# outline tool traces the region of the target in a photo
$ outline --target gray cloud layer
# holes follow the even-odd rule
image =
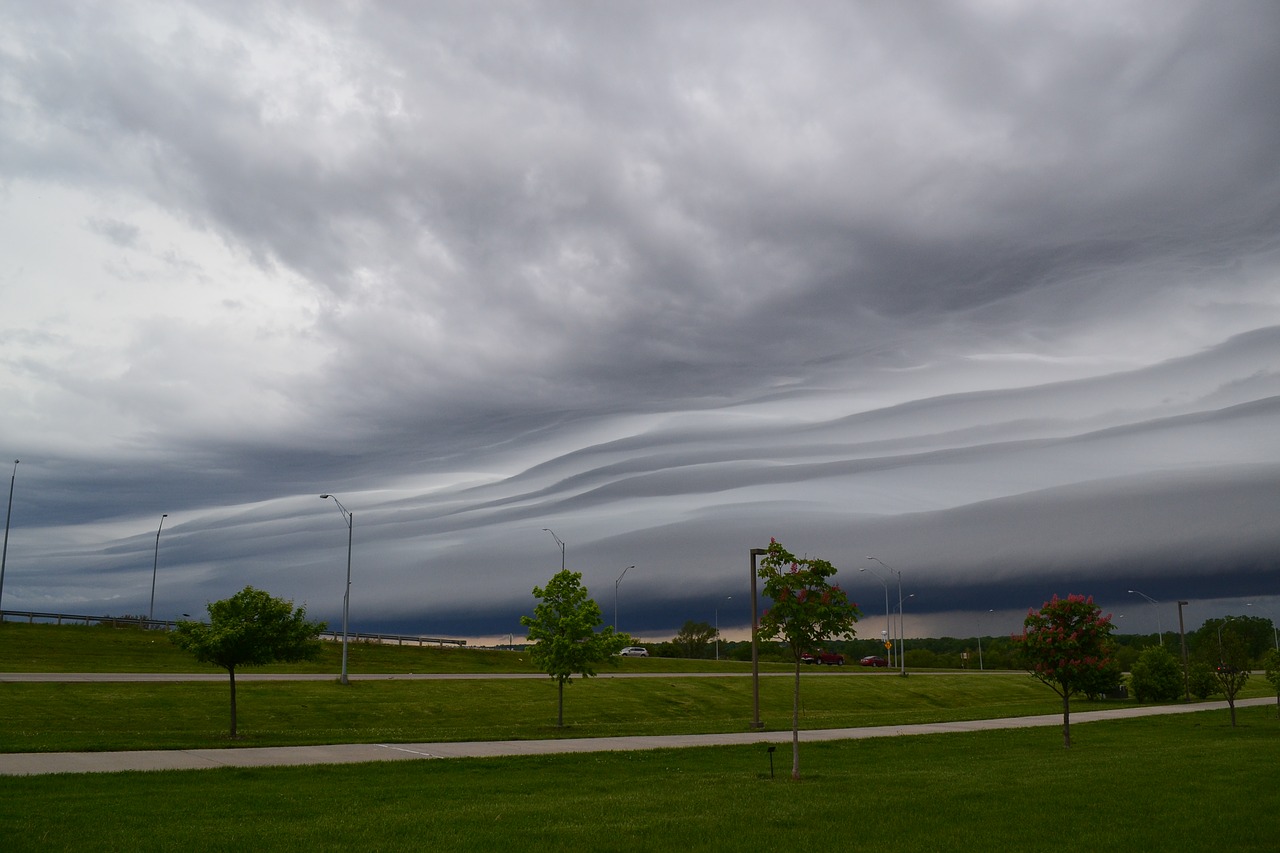
[[[911,577],[917,614],[1025,607],[1058,590],[1117,596],[1139,581],[1162,600],[1274,596],[1279,552],[1270,513],[1278,490],[1280,101],[1280,13],[1272,3],[972,4],[921,7],[872,3],[637,5],[520,4],[14,5],[0,12],[0,235],[1,436],[19,465],[5,608],[136,611],[145,603],[157,518],[168,511],[158,611],[171,616],[252,582],[336,614],[345,526],[315,495],[333,491],[356,513],[358,622],[431,632],[506,633],[558,561],[550,526],[604,604],[623,566],[633,630],[659,634],[745,594],[745,550],[772,537],[842,564],[872,602],[879,584],[855,571],[873,553]]]

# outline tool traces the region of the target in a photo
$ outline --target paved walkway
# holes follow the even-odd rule
[[[139,770],[192,769],[330,764],[425,759],[560,754],[565,753],[637,750],[722,745],[778,744],[791,742],[791,730],[710,734],[541,740],[398,744],[348,744],[290,747],[239,748],[78,753],[22,753],[0,754],[0,775],[21,775]],[[800,731],[800,740],[807,742],[1014,728],[1061,726],[1061,714],[1026,717],[910,725]],[[1225,701],[1177,705],[1122,708],[1072,713],[1073,724],[1156,715],[1228,709]],[[1273,697],[1237,700],[1237,708],[1274,703]]]

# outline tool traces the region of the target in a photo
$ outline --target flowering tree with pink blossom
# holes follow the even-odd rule
[[[1062,697],[1064,748],[1070,748],[1070,697],[1085,689],[1098,672],[1109,664],[1114,645],[1111,635],[1113,628],[1110,615],[1104,616],[1091,597],[1071,594],[1063,600],[1056,595],[1038,611],[1029,610],[1022,634],[1013,636],[1022,663],[1033,676],[1049,686]]]
[[[797,558],[772,538],[758,569],[758,575],[763,582],[763,593],[773,604],[760,618],[758,638],[763,639],[781,639],[788,647],[794,660],[795,674],[793,701],[793,779],[799,779],[799,755],[798,740],[801,656],[825,640],[854,636],[853,627],[860,615],[857,604],[849,601],[844,590],[828,581],[837,571],[828,561],[816,558]]]

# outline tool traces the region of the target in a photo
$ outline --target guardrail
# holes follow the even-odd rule
[[[0,622],[10,621],[10,617],[20,621],[24,620],[29,623],[42,622],[53,622],[59,625],[66,623],[101,624],[116,627],[133,627],[151,630],[173,630],[177,623],[172,620],[157,620],[133,616],[101,616],[25,611],[0,610]],[[358,632],[348,631],[348,642],[375,642],[400,645],[414,644],[421,646],[428,644],[466,646],[467,640],[413,635],[404,635]],[[319,636],[323,639],[341,641],[343,635],[339,632],[326,631]]]

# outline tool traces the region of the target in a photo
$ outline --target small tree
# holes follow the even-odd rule
[[[170,638],[175,644],[194,655],[198,661],[218,666],[228,671],[230,687],[230,738],[238,738],[235,671],[238,666],[258,666],[280,661],[287,662],[314,659],[322,649],[318,637],[326,628],[325,622],[307,622],[304,607],[294,608],[291,601],[273,597],[264,591],[247,586],[230,598],[208,604],[209,623],[180,620]]]
[[[672,644],[682,658],[701,658],[707,656],[706,652],[717,635],[716,629],[708,623],[688,620],[672,640]]]
[[[1235,704],[1236,696],[1250,678],[1250,643],[1248,635],[1245,631],[1237,630],[1233,619],[1229,618],[1219,622],[1217,626],[1217,663],[1213,671],[1219,685],[1228,702],[1232,727],[1236,727],[1236,711]]]
[[[773,538],[757,570],[763,582],[763,592],[773,603],[760,619],[759,639],[781,639],[786,645],[794,665],[793,718],[793,779],[799,779],[799,707],[801,656],[823,640],[854,636],[854,626],[860,615],[856,603],[850,602],[842,589],[828,581],[837,571],[828,561],[815,558],[798,559]]]
[[[540,600],[531,616],[521,616],[521,624],[528,628],[528,639],[536,644],[529,649],[534,661],[556,681],[558,694],[557,726],[563,727],[563,687],[576,672],[584,677],[595,676],[595,665],[610,659],[632,641],[628,635],[616,633],[612,627],[596,630],[603,620],[599,607],[581,584],[581,574],[563,569],[553,577],[544,588],[534,587],[533,595]]]
[[[1277,700],[1277,715],[1280,716],[1280,649],[1273,648],[1266,653],[1263,658],[1263,665],[1266,678],[1276,690]]]
[[[1180,662],[1168,650],[1160,646],[1153,646],[1144,650],[1133,665],[1130,682],[1136,699],[1140,702],[1164,702],[1176,699],[1184,688]]]
[[[1052,688],[1062,698],[1064,748],[1070,748],[1070,698],[1088,687],[1097,672],[1107,667],[1114,643],[1110,635],[1113,628],[1109,616],[1103,616],[1091,597],[1071,595],[1062,600],[1056,595],[1038,611],[1029,611],[1024,623],[1024,633],[1014,636],[1023,666],[1036,678]]]

